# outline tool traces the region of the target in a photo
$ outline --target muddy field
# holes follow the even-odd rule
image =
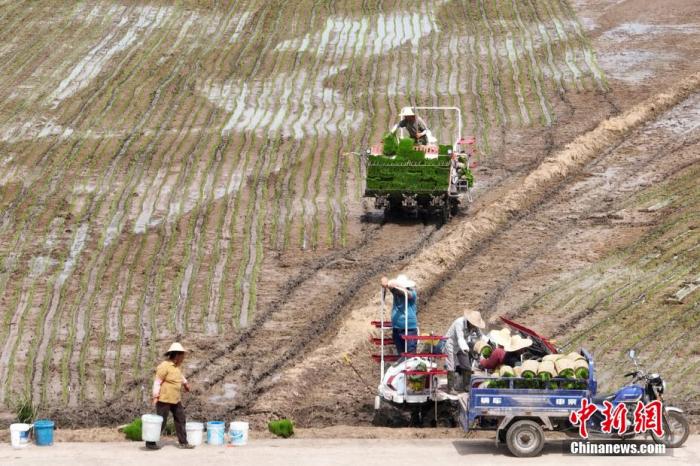
[[[692,332],[700,316],[698,289],[700,113],[697,58],[700,47],[700,10],[694,1],[387,1],[248,2],[81,2],[0,2],[0,319],[0,396],[8,410],[17,399],[28,397],[66,424],[87,425],[119,423],[144,410],[151,371],[169,342],[177,338],[193,350],[185,369],[196,391],[187,397],[188,411],[199,417],[245,415],[256,421],[286,414],[306,426],[369,423],[377,369],[371,364],[368,320],[376,314],[377,277],[405,270],[419,280],[422,331],[443,332],[464,307],[480,309],[490,320],[506,314],[566,344],[588,346],[602,363],[602,384],[613,384],[627,347],[635,344],[649,364],[668,373],[678,399],[693,409],[699,398],[695,374],[700,350]],[[465,133],[478,139],[475,202],[444,228],[409,220],[384,221],[363,198],[362,161],[355,153],[377,141],[405,104],[458,106],[464,110]],[[425,115],[438,130],[451,128],[442,115]],[[671,340],[659,355],[656,339]],[[578,152],[573,141],[589,134]]]

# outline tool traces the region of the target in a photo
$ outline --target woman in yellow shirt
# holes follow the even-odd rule
[[[186,434],[186,418],[184,408],[181,402],[181,394],[182,388],[189,393],[190,387],[181,370],[181,366],[184,360],[186,351],[180,343],[174,342],[165,354],[168,359],[159,364],[156,371],[152,394],[157,414],[163,417],[162,429],[166,427],[169,413],[172,412],[180,448],[195,448],[188,444]],[[146,447],[150,449],[158,449],[156,442],[146,442]]]

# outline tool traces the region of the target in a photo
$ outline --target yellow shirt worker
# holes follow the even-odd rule
[[[181,370],[181,366],[184,360],[186,351],[180,343],[174,342],[165,354],[168,359],[159,364],[156,370],[152,393],[152,398],[158,415],[163,418],[162,429],[164,430],[168,419],[169,413],[173,414],[177,436],[180,448],[195,448],[188,443],[186,433],[186,420],[185,411],[181,401],[182,387],[187,391],[191,389]],[[146,447],[150,449],[160,449],[156,442],[146,442]]]

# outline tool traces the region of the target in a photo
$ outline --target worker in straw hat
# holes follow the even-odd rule
[[[401,127],[407,130],[410,136],[415,142],[416,144],[425,145],[429,143],[434,143],[435,139],[423,119],[417,116],[411,107],[403,107],[400,114],[401,121],[392,128],[391,133],[395,134]]]
[[[492,330],[488,335],[489,341],[495,348],[489,357],[480,359],[480,367],[492,370],[502,364],[514,367],[522,363],[521,359],[525,349],[534,344],[530,338],[525,338],[518,334],[513,335],[508,327],[498,330]]]
[[[392,293],[393,303],[391,316],[392,326],[392,338],[398,354],[409,353],[416,353],[417,340],[404,340],[403,335],[418,335],[418,322],[417,318],[418,304],[418,298],[416,290],[416,283],[405,275],[402,274],[388,281],[387,277],[381,277],[381,286]]]
[[[483,339],[483,335],[481,330],[485,328],[485,324],[480,312],[473,310],[465,310],[463,314],[453,322],[445,334],[446,340],[442,351],[447,355],[446,366],[448,373],[448,391],[454,393],[457,387],[457,378],[458,374],[462,375],[461,387],[464,391],[468,390],[472,372],[472,354],[474,351],[474,345]]]
[[[186,420],[185,411],[181,401],[182,388],[189,393],[190,389],[187,380],[182,373],[181,367],[184,360],[186,351],[180,343],[174,342],[164,355],[168,358],[157,366],[152,393],[152,399],[158,415],[163,417],[162,427],[164,431],[168,419],[169,413],[173,414],[176,432],[180,448],[195,448],[188,443],[186,433]],[[155,442],[146,442],[146,448],[155,449],[159,448]]]
[[[517,333],[511,337],[510,344],[506,351],[505,364],[515,367],[522,364],[525,355],[526,349],[533,345],[532,339],[523,337]]]

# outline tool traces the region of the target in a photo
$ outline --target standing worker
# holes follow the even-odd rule
[[[393,298],[393,304],[391,317],[392,323],[392,338],[398,354],[409,353],[415,353],[417,346],[417,340],[403,340],[402,335],[418,335],[417,307],[417,300],[416,283],[406,276],[402,274],[394,279],[388,281],[387,277],[382,277],[381,282],[382,287],[389,290],[392,294]]]
[[[185,411],[181,401],[181,392],[183,388],[187,392],[191,391],[189,385],[181,370],[186,351],[180,343],[174,342],[165,354],[167,360],[159,364],[156,371],[152,395],[157,414],[163,418],[162,428],[164,432],[169,413],[172,412],[177,436],[180,448],[190,449],[195,447],[188,443],[186,433],[186,420]],[[146,447],[150,449],[160,449],[156,442],[146,442]]]
[[[446,364],[448,373],[448,391],[454,393],[456,386],[456,373],[462,373],[462,386],[465,391],[468,390],[472,372],[472,354],[475,343],[483,338],[481,330],[485,328],[485,324],[481,316],[480,312],[465,310],[463,316],[456,319],[445,334],[446,338],[444,348],[444,352],[447,356],[447,360]]]

